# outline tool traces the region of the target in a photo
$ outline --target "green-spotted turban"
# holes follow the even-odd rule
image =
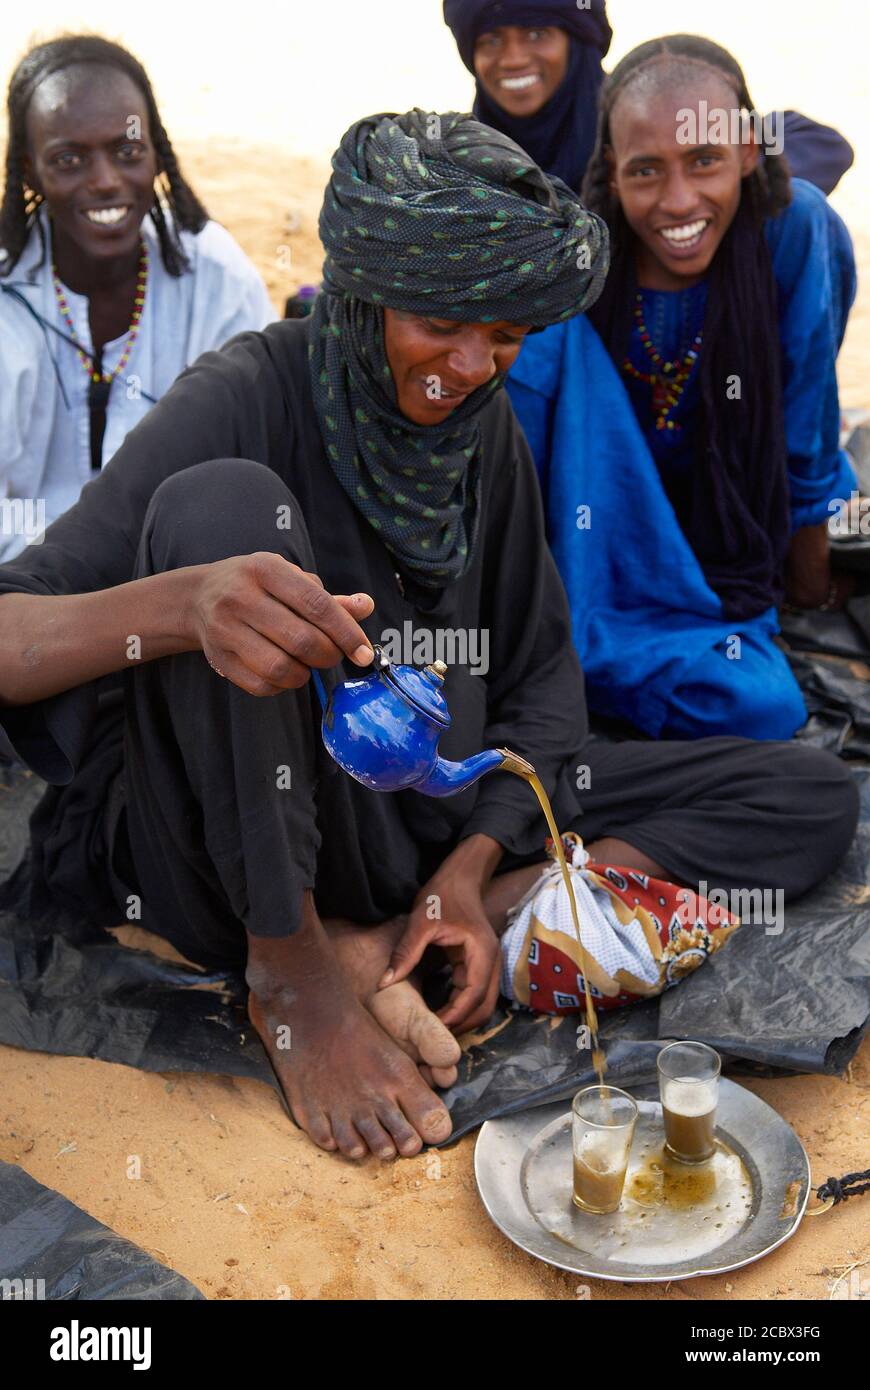
[[[500,373],[472,393],[439,425],[420,425],[401,414],[385,345],[384,309],[472,323],[504,322],[540,330],[583,311],[598,297],[608,266],[606,227],[561,181],[546,177],[510,139],[464,115],[415,112],[376,116],[358,122],[347,132],[336,155],[319,222],[325,252],[324,287],[308,325],[310,380],[327,461],[349,498],[391,553],[399,571],[425,589],[441,589],[462,577],[472,564],[478,530],[481,466],[480,414],[505,380]]]
[[[371,304],[475,322],[506,321],[540,328],[582,312],[598,298],[608,266],[606,228],[559,179],[548,178],[514,142],[466,114],[413,111],[400,115],[378,115],[360,121],[347,132],[336,155],[320,219],[320,232],[325,251],[324,286],[351,294]]]

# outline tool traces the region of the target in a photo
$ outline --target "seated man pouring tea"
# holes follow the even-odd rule
[[[325,753],[310,672],[345,666],[326,680],[364,674],[383,631],[486,630],[488,672],[453,667],[444,686],[453,721],[439,748],[451,760],[505,745],[537,767],[561,828],[583,834],[593,860],[684,884],[776,886],[795,897],[826,876],[848,848],[857,820],[857,794],[836,758],[813,749],[721,738],[685,743],[607,745],[591,740],[565,593],[546,545],[535,465],[502,388],[525,334],[583,311],[599,293],[606,270],[606,231],[563,183],[546,177],[511,141],[463,115],[416,112],[367,118],[350,129],[336,154],[321,216],[325,289],[311,317],[244,334],[199,360],[156,405],[74,507],[0,575],[0,718],[19,755],[52,784],[34,818],[25,907],[61,904],[116,924],[131,892],[141,897],[142,923],[202,965],[243,967],[250,989],[249,1009],[297,1121],[318,1145],[355,1157],[409,1155],[450,1135],[450,1114],[432,1087],[452,1082],[459,1051],[453,1034],[488,1018],[499,992],[499,941],[506,914],[542,873],[546,825],[527,784],[501,771],[444,800],[410,790],[385,795],[348,778]],[[452,968],[452,994],[436,1017],[407,979],[429,945],[442,948]],[[278,1029],[290,1027],[292,1047],[278,1047]]]

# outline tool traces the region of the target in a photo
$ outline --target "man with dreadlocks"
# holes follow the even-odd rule
[[[124,49],[97,36],[59,38],[32,49],[17,66],[9,85],[6,181],[0,215],[0,497],[7,499],[0,534],[0,561],[13,557],[46,525],[75,502],[83,486],[117,450],[126,435],[189,363],[241,330],[260,328],[274,318],[261,277],[226,231],[212,221],[182,175],[143,67]]]
[[[296,1119],[319,1145],[352,1156],[410,1154],[450,1134],[449,1112],[428,1084],[451,1084],[459,1051],[452,1033],[489,1017],[500,985],[497,930],[543,869],[545,825],[525,782],[500,772],[445,800],[410,790],[386,796],[347,778],[325,754],[310,668],[367,668],[378,636],[408,627],[432,649],[443,631],[488,633],[488,671],[455,665],[447,678],[452,724],[440,746],[451,760],[506,743],[534,763],[566,829],[578,820],[578,766],[592,771],[581,822],[593,856],[663,878],[805,890],[828,872],[849,844],[858,814],[853,784],[835,757],[788,745],[761,758],[754,743],[607,745],[588,742],[583,688],[563,589],[546,545],[535,468],[501,385],[526,333],[580,313],[599,293],[607,262],[604,227],[561,182],[550,180],[512,142],[465,116],[413,112],[362,119],[342,139],[321,215],[325,289],[312,316],[242,335],[186,372],[44,540],[0,571],[0,715],[17,752],[52,784],[32,821],[31,861],[12,885],[25,912],[63,903],[113,923],[132,893],[146,925],[203,965],[245,967],[251,1013]],[[406,976],[432,945],[452,964],[452,992],[439,1016],[430,1013]],[[124,671],[122,695],[109,676]]]
[[[675,36],[646,43],[622,59],[603,88],[598,141],[584,187],[585,202],[609,223],[612,263],[604,293],[589,317],[549,330],[525,348],[511,377],[511,397],[537,458],[547,499],[549,537],[572,603],[574,633],[592,708],[628,721],[654,737],[696,738],[725,733],[764,739],[790,738],[806,719],[804,700],[776,639],[782,593],[802,607],[829,606],[837,599],[829,568],[826,526],[833,498],[849,498],[855,477],[838,441],[840,420],[835,365],[855,287],[854,257],[846,228],[818,190],[790,177],[785,160],[760,147],[745,116],[754,111],[742,71],[730,53],[702,38]]]

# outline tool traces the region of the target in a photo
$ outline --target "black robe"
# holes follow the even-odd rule
[[[287,321],[241,336],[197,361],[131,434],[98,478],[86,486],[77,504],[50,527],[43,542],[0,569],[0,591],[79,595],[131,581],[146,510],[156,487],[172,473],[209,459],[244,458],[266,464],[290,487],[305,518],[320,578],[331,593],[369,592],[376,610],[362,625],[373,642],[389,631],[487,630],[489,647],[487,674],[473,674],[466,665],[451,668],[444,688],[454,723],[441,740],[441,754],[460,760],[485,748],[508,746],[535,765],[565,825],[579,812],[574,771],[588,730],[582,676],[572,642],[565,593],[546,543],[538,483],[530,453],[505,394],[500,392],[482,411],[481,523],[473,562],[463,579],[434,596],[397,577],[394,560],[335,479],[324,454],[309,387],[306,321]],[[514,862],[542,856],[546,827],[529,785],[507,773],[492,774],[454,797],[436,800],[415,792],[379,794],[338,773],[320,778],[315,801],[320,844],[317,872],[317,903],[323,913],[348,914],[365,923],[408,908],[415,894],[459,838],[481,831],[499,841]],[[50,782],[74,785],[47,807],[33,847],[48,884],[67,898],[99,897],[94,880],[106,842],[104,805],[123,755],[118,720],[105,713],[118,683],[108,678],[36,704],[3,711],[3,725],[21,757]],[[286,798],[283,814],[291,819],[305,816],[305,797]],[[202,496],[202,526],[208,527],[209,496]],[[299,821],[298,841],[310,840],[310,827]],[[349,662],[338,678],[360,675]]]
[[[392,557],[338,484],[324,457],[309,387],[305,320],[240,336],[187,371],[40,544],[0,569],[0,593],[73,594],[97,591],[164,568],[265,548],[285,553],[261,504],[239,511],[240,486],[293,498],[305,521],[293,535],[332,593],[370,592],[377,607],[364,626],[372,641],[410,621],[416,633],[475,628],[489,630],[489,669],[484,676],[454,666],[445,687],[454,722],[440,742],[443,755],[459,760],[486,747],[508,746],[536,765],[561,828],[581,831],[587,842],[613,835],[647,854],[678,882],[722,888],[771,887],[797,897],[829,873],[851,842],[859,812],[855,784],[839,760],[811,747],[722,738],[685,743],[610,743],[589,739],[582,677],[570,637],[567,600],[545,540],[537,474],[508,400],[501,392],[482,412],[482,492],[479,542],[467,575],[433,599],[397,579]],[[311,686],[259,701],[211,672],[200,652],[130,667],[122,680],[110,676],[29,706],[2,710],[2,723],[19,754],[52,784],[31,823],[32,867],[16,877],[31,906],[60,901],[114,922],[134,877],[151,909],[141,920],[205,965],[245,959],[244,927],[256,935],[287,935],[299,922],[303,888],[314,887],[320,914],[371,923],[405,910],[461,836],[484,832],[506,848],[501,868],[544,858],[545,824],[528,785],[508,773],[493,773],[451,799],[370,791],[340,771],[323,750]],[[293,795],[275,792],[275,765],[292,745]]]

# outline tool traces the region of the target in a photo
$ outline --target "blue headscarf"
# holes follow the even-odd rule
[[[557,176],[578,192],[596,139],[598,93],[604,76],[600,62],[610,47],[612,32],[606,16],[606,0],[590,0],[589,8],[580,8],[575,0],[444,0],[444,17],[455,38],[464,64],[474,73],[474,47],[478,35],[506,25],[559,27],[568,34],[571,48],[568,70],[558,89],[540,111],[531,117],[514,118],[488,96],[478,81],[474,111],[478,120],[502,132],[522,147],[546,173]]]

